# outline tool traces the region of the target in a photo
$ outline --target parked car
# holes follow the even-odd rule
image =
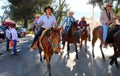
[[[24,27],[16,27],[17,33],[18,33],[18,37],[24,37],[23,28]]]
[[[5,33],[1,27],[0,30],[0,38],[5,39]]]

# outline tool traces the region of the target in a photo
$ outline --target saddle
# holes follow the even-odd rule
[[[39,38],[40,40],[39,41],[41,49],[44,50],[44,49],[41,42],[42,39],[45,34],[50,28],[45,28],[47,29],[43,30],[41,36]]]

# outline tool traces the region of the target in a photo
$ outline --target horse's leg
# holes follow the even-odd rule
[[[69,41],[67,44],[67,53],[69,59],[69,49],[70,51]]]
[[[83,40],[81,37],[80,46],[80,50],[82,48],[82,44]]]
[[[100,44],[100,49],[102,56],[103,60],[105,60],[105,58],[102,48],[103,43],[103,39],[101,37],[100,39],[101,43]]]
[[[40,56],[40,60],[42,63],[42,57],[41,52],[42,52],[40,47],[38,42],[38,47]]]
[[[96,40],[97,42],[97,37],[93,37],[95,36],[93,34],[92,43],[92,51],[93,59],[95,57],[94,52],[94,47]]]
[[[76,59],[78,59],[78,54],[77,45],[77,41],[75,44],[74,42],[76,54]]]
[[[113,65],[114,61],[116,65],[118,65],[117,58],[115,55],[115,53],[111,58],[110,65]]]
[[[87,39],[85,39],[85,44],[84,42],[85,46],[85,51],[87,51]]]
[[[64,49],[65,45],[65,41],[63,39],[62,44],[63,45],[62,49]]]
[[[51,76],[51,70],[50,72],[51,67],[50,63],[51,57],[53,55],[45,53],[45,57],[47,64],[47,68],[49,72],[49,76]]]
[[[118,49],[117,52],[116,51],[112,58],[113,59],[114,57],[114,61],[117,68],[120,68],[120,64],[119,66],[117,59],[120,55],[120,51]]]

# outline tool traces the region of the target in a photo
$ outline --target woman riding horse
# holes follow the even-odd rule
[[[80,48],[82,48],[82,43],[84,40],[85,47],[85,51],[87,51],[87,40],[89,39],[90,42],[90,31],[89,27],[90,29],[89,24],[88,25],[85,19],[85,17],[82,17],[80,23],[79,21],[78,27],[79,29],[78,34],[80,41]]]

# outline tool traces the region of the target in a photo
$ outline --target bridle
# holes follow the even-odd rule
[[[48,39],[49,43],[50,42],[53,52],[55,52],[55,50],[53,48],[57,46],[60,47],[60,43],[53,44],[55,43],[52,42],[51,35]]]

